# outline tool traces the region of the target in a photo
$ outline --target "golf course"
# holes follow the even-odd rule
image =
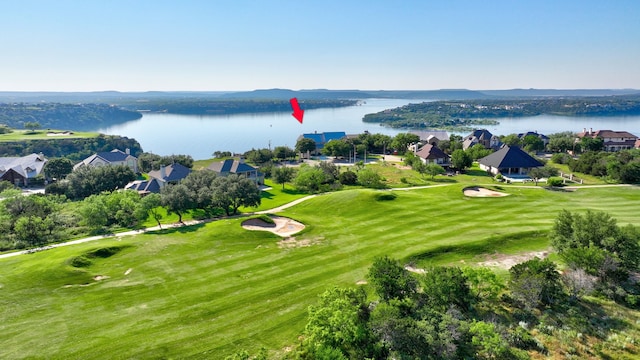
[[[347,287],[362,286],[374,258],[386,255],[417,268],[439,265],[472,266],[497,258],[551,251],[547,235],[559,211],[563,209],[579,212],[589,209],[608,212],[621,225],[636,224],[640,207],[640,188],[634,186],[582,187],[575,190],[549,190],[539,186],[501,185],[486,177],[477,179],[469,177],[467,181],[444,181],[437,186],[403,191],[352,189],[319,195],[276,213],[304,224],[304,229],[283,243],[281,237],[270,232],[243,230],[242,223],[247,217],[224,218],[206,223],[95,241],[0,259],[0,358],[105,359],[186,358],[200,359],[221,358],[243,349],[255,352],[264,346],[275,359],[295,345],[305,326],[308,306],[314,304],[322,292],[334,286]],[[480,185],[509,195],[501,197],[467,197],[462,192],[470,185]],[[498,274],[507,274],[506,268],[494,266]],[[630,331],[639,332],[637,322]]]

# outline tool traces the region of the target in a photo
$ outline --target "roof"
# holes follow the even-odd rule
[[[126,185],[125,189],[135,190],[139,192],[146,192],[159,193],[161,188],[159,181],[155,178],[148,180],[140,180],[134,181]]]
[[[488,130],[484,129],[476,129],[467,137],[475,137],[479,140],[489,140],[493,136]]]
[[[326,143],[332,140],[338,140],[347,137],[346,132],[324,132],[322,133],[312,133],[302,134],[301,137],[311,139],[315,142],[317,147],[321,148]]]
[[[621,137],[628,138],[632,138],[637,139],[638,137],[626,131],[599,130],[595,131],[586,131],[586,130],[578,134],[578,137],[583,137],[587,136],[603,138]]]
[[[529,131],[525,133],[521,133],[516,136],[521,139],[527,136],[532,135],[537,137],[543,140],[547,140],[549,139],[546,135],[535,132],[534,132]]]
[[[88,165],[92,164],[95,159],[100,159],[107,163],[125,162],[128,157],[136,158],[131,155],[121,151],[117,149],[115,149],[110,152],[100,152],[92,155],[86,158],[79,163],[74,166],[74,170],[82,166]]]
[[[34,153],[29,155],[21,157],[0,157],[0,177],[11,170],[25,178],[34,178],[42,172],[44,165],[47,161],[43,156]]]
[[[163,169],[150,171],[149,173],[149,177],[158,179],[162,180],[166,182],[178,181],[183,179],[191,173],[191,169],[178,163],[164,166],[164,176],[162,176]]]
[[[238,160],[230,159],[222,161],[213,163],[207,167],[207,169],[215,171],[219,173],[235,173],[233,174],[242,173],[253,171],[257,171],[257,169],[245,163]]]
[[[493,153],[485,157],[478,160],[479,163],[483,165],[499,169],[504,168],[530,168],[543,166],[544,165],[517,146],[505,146]]]
[[[421,140],[429,140],[434,137],[438,139],[439,140],[448,140],[449,138],[447,131],[441,131],[437,130],[431,131],[412,131],[408,132],[412,134],[418,135]]]
[[[447,159],[450,157],[449,156],[436,146],[429,144],[423,146],[420,150],[416,152],[416,155],[424,159]]]

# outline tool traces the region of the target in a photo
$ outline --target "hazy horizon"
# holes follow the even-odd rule
[[[350,2],[331,0],[316,3],[297,1],[211,1],[190,0],[179,2],[142,0],[133,2],[118,0],[106,2],[71,0],[25,0],[5,3],[0,18],[0,29],[3,34],[3,55],[0,59],[0,91],[56,92],[251,91],[255,89],[410,90],[468,89],[474,90],[542,89],[640,89],[640,72],[636,69],[640,55],[640,24],[637,20],[640,2],[632,0],[609,2],[586,0],[519,2],[503,0],[480,2],[471,0],[390,2],[386,1]]]

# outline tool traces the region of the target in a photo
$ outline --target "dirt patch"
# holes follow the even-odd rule
[[[491,255],[491,259],[489,260],[478,263],[479,266],[495,267],[508,270],[513,266],[519,263],[530,260],[536,257],[543,259],[549,255],[549,251],[538,251],[536,252],[524,253],[512,255],[499,254]]]
[[[292,248],[307,247],[314,245],[320,242],[323,239],[308,239],[298,240],[294,237],[288,237],[278,242],[278,246],[281,248],[288,249]]]
[[[411,266],[405,266],[405,268],[407,271],[419,274],[424,274],[427,272],[425,271],[427,270],[418,268]]]
[[[104,280],[109,278],[109,276],[101,275],[97,275],[93,277],[94,282],[95,281],[99,281]]]
[[[269,231],[277,235],[284,237],[288,237],[303,230],[306,227],[301,223],[289,218],[273,216],[274,224],[267,223],[259,219],[250,219],[242,223],[242,227],[245,229],[255,231]]]
[[[508,196],[509,194],[492,190],[486,188],[480,187],[468,187],[463,190],[463,194],[466,196],[471,197],[499,197]]]

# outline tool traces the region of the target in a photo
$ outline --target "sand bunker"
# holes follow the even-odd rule
[[[468,187],[463,190],[464,195],[470,197],[499,197],[508,196],[509,194],[504,193],[480,187]]]
[[[494,267],[505,269],[509,269],[513,266],[520,263],[530,260],[536,257],[541,259],[545,259],[549,255],[549,251],[538,251],[536,252],[531,252],[512,255],[498,254],[491,255],[489,260],[478,263],[479,266]]]
[[[243,222],[242,225],[243,228],[248,230],[265,231],[269,231],[280,236],[284,237],[288,237],[303,230],[305,227],[303,224],[292,219],[284,217],[279,217],[275,216],[270,218],[274,219],[275,224],[269,224],[259,219],[250,219]]]

